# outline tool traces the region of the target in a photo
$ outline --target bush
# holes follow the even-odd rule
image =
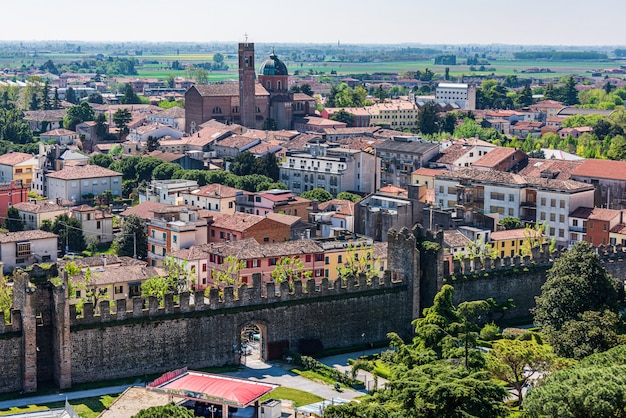
[[[521,337],[525,332],[525,330],[517,328],[505,328],[502,333],[502,337],[508,339],[515,339]]]
[[[487,324],[481,329],[480,334],[480,338],[486,341],[492,341],[498,338],[500,329],[495,323],[491,322],[492,323]]]

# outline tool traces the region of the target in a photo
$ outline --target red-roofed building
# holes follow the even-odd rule
[[[228,215],[224,215],[214,218],[209,228],[209,242],[240,241],[244,239],[251,238],[262,244],[275,243],[291,240],[291,225],[262,216],[238,212]]]
[[[296,195],[288,190],[269,190],[269,191],[250,193],[243,193],[236,196],[236,211],[238,212],[258,215],[262,216],[270,212],[281,213],[301,217],[304,221],[308,221],[308,208],[310,207],[311,201]]]
[[[611,241],[610,238],[610,233],[614,228],[623,223],[622,211],[609,209],[584,207],[579,207],[569,215],[570,245],[581,241],[585,241],[596,247],[603,245],[609,245]]]
[[[112,214],[97,209],[88,205],[82,205],[72,209],[71,217],[78,219],[81,223],[82,228],[86,243],[96,243],[96,244],[112,242],[114,237],[113,232],[113,218]]]
[[[179,192],[178,195],[182,200],[182,204],[221,213],[230,214],[235,213],[235,205],[236,195],[245,193],[241,190],[219,184],[211,184],[198,188]]]
[[[167,373],[147,386],[149,390],[182,397],[193,401],[197,415],[208,416],[209,410],[212,415],[218,412],[217,416],[224,417],[230,416],[228,407],[240,408],[255,407],[252,416],[261,416],[259,412],[261,398],[279,386],[279,385],[199,372],[188,371],[187,368]]]
[[[527,154],[523,151],[518,149],[512,148],[497,147],[472,164],[472,167],[481,170],[513,171],[517,168],[525,165],[528,158]]]
[[[594,185],[596,189],[594,207],[603,207],[613,209],[626,209],[626,161],[619,161],[592,159],[586,159],[571,172],[571,179],[574,180]]]

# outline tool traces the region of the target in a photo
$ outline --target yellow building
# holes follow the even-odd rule
[[[414,103],[407,100],[393,99],[372,105],[370,108],[370,126],[383,125],[387,125],[395,129],[416,129],[418,109]]]
[[[0,156],[0,183],[5,183],[14,180],[21,180],[23,184],[30,186],[33,180],[34,171],[38,164],[36,157],[30,154],[15,152],[13,152]]]
[[[324,249],[324,272],[323,276],[331,280],[338,280],[340,273],[340,269],[358,271],[368,271],[375,270],[381,276],[386,264],[386,257],[381,261],[379,257],[382,252],[375,248],[372,238],[354,235],[337,237],[323,238],[314,240]]]
[[[94,301],[93,293],[96,301],[108,300],[111,304],[121,299],[125,299],[128,307],[132,302],[132,297],[141,296],[141,284],[153,276],[162,276],[166,274],[162,269],[149,266],[144,262],[127,257],[107,256],[100,257],[88,257],[72,261],[82,270],[70,278],[74,292],[70,297],[70,303],[74,304],[80,301]]]
[[[542,241],[545,239],[539,233],[532,229],[527,233],[527,229],[521,228],[520,229],[504,230],[491,233],[491,243],[497,252],[498,257],[503,258],[508,257],[523,256],[524,241],[532,238],[534,240]]]

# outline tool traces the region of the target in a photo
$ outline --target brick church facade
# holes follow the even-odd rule
[[[286,66],[273,52],[260,68],[257,81],[254,62],[254,43],[239,43],[239,84],[219,84],[195,85],[189,88],[185,94],[185,102],[186,132],[191,133],[195,132],[198,126],[209,120],[214,119],[223,123],[237,123],[249,128],[261,129],[267,119],[273,120],[276,129],[293,129],[295,119],[314,114],[316,104],[314,99],[306,94],[290,92],[288,86],[288,71]]]

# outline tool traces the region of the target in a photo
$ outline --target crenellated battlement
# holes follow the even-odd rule
[[[79,316],[76,305],[69,305],[70,325],[75,326],[133,320],[144,320],[164,316],[208,313],[223,310],[253,307],[266,307],[274,304],[299,303],[327,298],[338,299],[353,296],[362,296],[369,292],[382,292],[395,289],[401,290],[405,280],[392,280],[392,275],[387,272],[382,278],[370,280],[365,276],[344,280],[329,281],[325,277],[318,285],[313,278],[305,282],[297,281],[292,283],[282,282],[277,290],[275,283],[266,283],[262,289],[260,276],[255,276],[251,287],[244,284],[237,289],[231,286],[224,288],[221,295],[218,288],[211,289],[207,298],[203,291],[185,292],[178,295],[170,294],[165,295],[163,305],[159,306],[158,298],[152,296],[147,299],[136,297],[131,300],[121,299],[113,302],[106,300],[99,302],[97,312],[93,303],[84,303]]]
[[[11,314],[9,323],[5,323],[5,316],[4,312],[0,311],[0,334],[7,334],[17,332],[21,332],[21,312],[18,310],[12,310],[10,316]]]
[[[486,273],[504,271],[518,268],[544,266],[551,264],[554,260],[560,256],[560,252],[556,251],[550,253],[550,243],[545,243],[540,247],[532,248],[532,256],[496,257],[498,258],[482,257],[476,257],[472,258],[466,257],[462,259],[454,258],[451,266],[449,258],[443,261],[443,278],[452,276],[481,274]]]

